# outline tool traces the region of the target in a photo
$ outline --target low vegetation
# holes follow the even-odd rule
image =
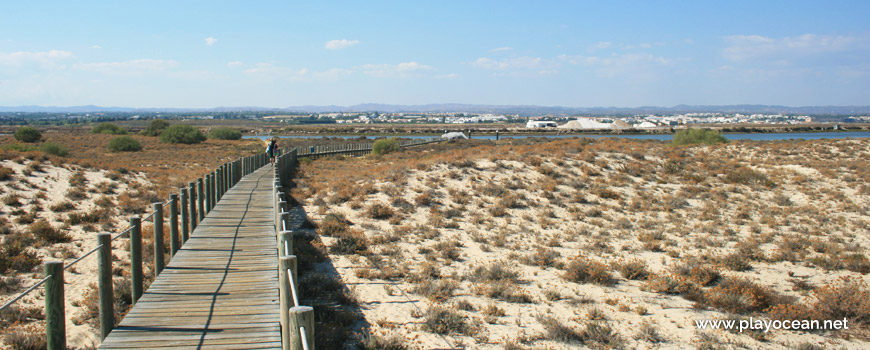
[[[206,137],[199,129],[189,125],[183,124],[175,124],[168,127],[161,132],[159,137],[161,142],[175,144],[196,144],[206,140]]]
[[[675,133],[673,137],[672,144],[676,145],[705,144],[709,145],[728,142],[727,138],[726,138],[717,131],[709,129],[687,129],[685,130],[680,130]]]
[[[107,149],[112,152],[136,152],[142,150],[142,144],[134,138],[130,136],[120,136],[114,138],[109,141],[107,145]]]
[[[236,129],[225,127],[218,127],[220,128],[215,128],[210,131],[208,135],[208,139],[229,140],[239,140],[242,136],[240,131]]]
[[[863,164],[870,155],[868,140],[833,140],[770,142],[723,141],[718,134],[701,130],[685,132],[686,139],[673,144],[706,144],[702,147],[677,147],[657,141],[598,139],[472,141],[424,146],[372,157],[323,159],[303,164],[293,194],[319,226],[323,246],[344,281],[361,295],[364,315],[375,331],[401,335],[426,347],[450,347],[440,337],[486,349],[574,348],[654,348],[695,344],[712,347],[785,348],[798,344],[828,344],[835,347],[860,348],[868,344],[866,275],[870,265],[866,251],[870,241],[864,232],[870,225],[869,171]],[[693,324],[681,321],[700,317],[719,319],[830,319],[847,317],[856,330],[819,332],[788,331],[728,333],[695,332]]]
[[[112,123],[105,122],[97,125],[91,129],[91,133],[98,134],[105,134],[122,135],[128,133],[125,129],[117,125]]]
[[[17,129],[14,134],[14,138],[19,141],[23,142],[30,143],[36,142],[40,140],[42,136],[41,132],[35,128],[27,126],[25,126]]]

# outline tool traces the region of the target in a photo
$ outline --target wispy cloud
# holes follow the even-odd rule
[[[43,68],[57,68],[61,67],[61,62],[76,57],[73,53],[61,50],[49,50],[51,51],[33,52],[23,52],[25,51],[6,53],[0,52],[0,65],[7,66],[14,66],[16,67],[31,64],[35,64],[39,65]]]
[[[357,40],[337,39],[339,40],[331,40],[325,43],[324,46],[327,49],[336,50],[345,48],[359,44],[359,41]]]
[[[229,61],[228,63],[227,61],[227,66],[230,67],[240,67],[244,65],[243,62],[239,61]]]
[[[275,65],[271,63],[257,63],[254,67],[244,70],[244,73],[256,75],[264,75],[272,77],[301,77],[307,75],[309,70],[305,68],[299,69],[293,69],[286,67]]]
[[[725,37],[724,40],[727,44],[722,53],[725,58],[735,61],[744,61],[759,58],[780,58],[785,59],[789,57],[813,55],[846,51],[852,48],[860,40],[854,37],[806,34],[800,36],[776,38],[754,35],[734,35]]]
[[[426,71],[434,69],[432,66],[427,65],[416,62],[405,62],[397,64],[366,64],[359,67],[361,71],[365,74],[376,77],[395,77],[393,76],[406,77],[411,76],[422,71]]]
[[[312,77],[319,80],[336,80],[344,76],[352,74],[353,72],[352,70],[340,68],[333,68],[323,71],[316,71],[311,73]]]
[[[204,39],[207,46],[211,46],[215,44],[218,40],[216,38],[212,37],[208,37]]]
[[[134,76],[139,76],[147,73],[151,73],[173,69],[180,64],[176,61],[172,60],[150,59],[137,59],[128,61],[112,62],[78,63],[73,66],[77,70],[96,72],[111,75]]]
[[[490,52],[504,52],[511,51],[514,49],[511,47],[499,47],[497,48],[491,49]]]
[[[510,69],[540,69],[545,63],[541,57],[534,57],[522,56],[524,57],[510,58],[498,60],[485,57],[479,58],[472,63],[472,65],[479,68],[499,70]]]
[[[103,48],[99,45],[93,45],[89,47],[92,49],[101,49]]]
[[[435,77],[436,79],[451,80],[456,79],[460,77],[460,75],[456,73],[448,73],[450,74],[439,75]]]

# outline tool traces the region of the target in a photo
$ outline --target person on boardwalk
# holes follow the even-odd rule
[[[276,139],[273,138],[269,143],[266,149],[266,151],[269,157],[271,166],[274,166],[275,161],[278,151],[278,147]]]

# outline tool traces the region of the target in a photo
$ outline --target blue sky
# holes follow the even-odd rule
[[[561,105],[574,107],[706,104],[870,105],[870,1],[400,1],[391,2],[185,1],[58,1],[4,2],[0,7],[0,105],[171,107],[346,105],[361,103],[417,104],[442,103]]]

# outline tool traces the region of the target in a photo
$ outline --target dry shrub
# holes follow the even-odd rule
[[[22,206],[22,203],[20,202],[21,196],[17,194],[8,194],[2,198],[2,202],[6,205],[12,207],[18,207]]]
[[[569,262],[562,277],[569,281],[580,283],[593,283],[605,286],[615,285],[616,281],[610,273],[610,267],[605,263],[579,256]]]
[[[708,286],[716,282],[721,278],[721,274],[715,267],[696,258],[690,258],[689,261],[676,265],[671,270],[676,274],[682,276],[702,286]]]
[[[466,316],[458,312],[442,306],[434,305],[428,309],[424,316],[424,327],[427,331],[444,335],[457,334],[468,335],[470,336],[474,334],[474,329],[469,323]]]
[[[775,305],[767,310],[771,319],[786,320],[838,320],[847,319],[852,323],[865,326],[870,324],[870,290],[866,282],[856,278],[842,277],[835,282],[816,289],[812,293],[814,300],[810,302],[798,304],[787,304]]]
[[[1,166],[0,167],[0,181],[4,181],[9,180],[13,177],[14,172],[12,169]]]
[[[620,335],[610,326],[601,322],[592,322],[586,323],[585,328],[579,329],[565,325],[555,318],[547,315],[537,314],[536,319],[545,329],[544,338],[549,340],[568,343],[575,342],[582,343],[590,348],[605,349],[622,348],[624,341]]]
[[[76,324],[86,323],[96,328],[99,328],[99,292],[96,283],[91,283],[85,291],[82,298],[79,302],[82,310],[77,315],[73,316],[72,321]],[[132,294],[131,285],[129,280],[113,280],[113,313],[115,322],[114,326],[118,325],[131,307],[132,299]]]
[[[325,236],[329,236],[336,237],[346,232],[349,228],[350,223],[342,214],[328,213],[324,218],[318,226],[318,234]]]
[[[535,251],[521,257],[520,262],[527,265],[535,265],[542,268],[547,267],[551,267],[556,265],[561,254],[553,249],[541,246],[537,246]]]
[[[37,254],[30,248],[34,242],[33,236],[25,233],[13,233],[7,236],[0,247],[0,273],[4,273],[10,269],[21,272],[29,272],[36,266],[43,263]]]
[[[788,302],[788,298],[778,294],[769,288],[758,285],[747,278],[733,277],[729,276],[722,279],[720,283],[705,293],[705,297],[702,303],[718,309],[733,313],[759,312],[775,305],[784,304]]]
[[[72,202],[68,201],[64,201],[50,206],[49,209],[53,212],[59,213],[62,212],[66,212],[75,209],[75,205]]]
[[[631,280],[642,280],[646,279],[649,275],[649,271],[647,270],[646,261],[636,258],[631,260],[626,261],[622,260],[615,263],[614,266],[619,272],[622,277]]]
[[[405,339],[396,334],[381,335],[379,334],[365,333],[356,347],[363,350],[406,350],[410,348],[405,343]]]
[[[3,338],[5,344],[12,350],[41,350],[47,348],[45,332],[43,323],[39,322],[40,323],[31,323],[21,326],[15,327],[7,331]]]
[[[870,261],[864,253],[852,253],[850,254],[840,253],[838,254],[831,254],[815,257],[809,260],[811,263],[827,270],[835,270],[844,269],[863,274],[870,273]]]
[[[533,303],[534,299],[526,291],[510,280],[497,280],[480,283],[474,286],[473,291],[477,294],[490,298],[494,298],[508,302],[515,303]]]
[[[374,219],[383,220],[388,219],[394,216],[394,211],[389,205],[379,202],[376,203],[373,203],[367,207],[365,212],[367,216]]]
[[[414,285],[413,292],[424,296],[432,301],[439,302],[444,302],[453,296],[453,292],[460,286],[457,281],[450,279],[438,279],[426,278],[428,279],[423,279]]]
[[[649,276],[643,288],[652,292],[676,295],[680,295],[689,300],[699,300],[702,295],[702,289],[699,284],[683,276],[672,274],[657,274]]]
[[[776,184],[771,180],[762,172],[744,166],[740,166],[735,169],[727,173],[724,179],[727,182],[752,186],[772,187]]]
[[[519,278],[519,272],[509,266],[506,262],[500,261],[496,261],[486,265],[476,265],[466,277],[469,281],[477,282],[504,281],[517,282]]]
[[[354,229],[348,229],[340,233],[336,234],[337,242],[330,247],[330,252],[334,254],[364,254],[368,252],[368,240],[366,237],[364,232]]]
[[[60,243],[68,242],[72,239],[65,231],[55,228],[47,221],[44,219],[40,219],[29,226],[28,228],[34,238],[45,244]]]

